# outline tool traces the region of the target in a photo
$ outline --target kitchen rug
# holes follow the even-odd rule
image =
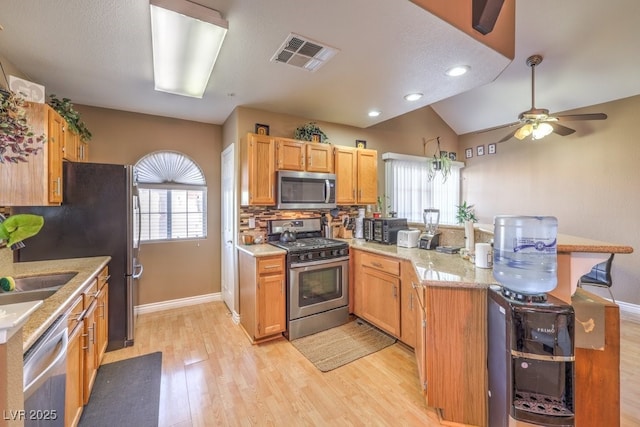
[[[360,319],[355,319],[344,325],[291,341],[291,344],[320,370],[325,373],[365,356],[383,349],[395,343],[396,339]]]
[[[82,427],[113,427],[118,426],[157,427],[159,414],[159,403],[162,367],[162,352],[157,352],[103,365],[99,368],[88,404],[84,408],[79,424]]]

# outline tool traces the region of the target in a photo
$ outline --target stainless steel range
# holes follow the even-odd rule
[[[272,220],[268,222],[268,240],[270,244],[286,250],[287,276],[287,329],[286,336],[291,340],[335,327],[348,322],[349,247],[346,242],[322,237],[321,218],[316,218],[290,220]]]

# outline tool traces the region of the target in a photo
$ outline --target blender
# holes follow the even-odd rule
[[[439,239],[440,233],[438,230],[440,211],[439,209],[433,209],[424,209],[423,214],[423,218],[425,225],[425,232],[422,233],[420,237],[419,246],[422,249],[434,250],[439,244]]]

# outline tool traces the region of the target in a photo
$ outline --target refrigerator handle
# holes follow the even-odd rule
[[[133,280],[134,279],[138,279],[140,278],[142,274],[144,269],[142,264],[136,263],[134,267],[134,271],[132,275]]]

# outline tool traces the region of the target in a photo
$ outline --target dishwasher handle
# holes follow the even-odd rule
[[[29,384],[25,384],[24,391],[25,398],[30,395],[30,391],[38,386],[46,380],[49,373],[56,368],[59,363],[66,358],[66,356],[68,345],[68,339],[67,328],[63,328],[58,334],[48,339],[52,342],[55,342],[56,347],[60,341],[61,342],[61,346],[52,362],[37,375]]]

